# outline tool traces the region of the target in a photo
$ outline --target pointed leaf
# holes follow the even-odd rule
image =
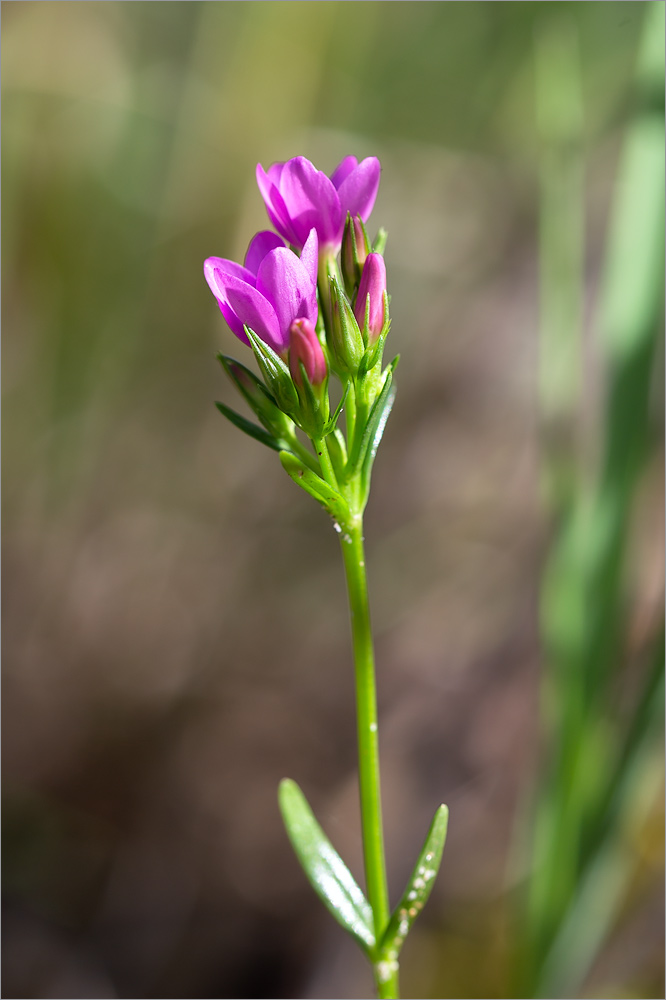
[[[230,357],[219,353],[217,357],[230,379],[259,419],[269,431],[277,437],[282,433],[288,433],[293,431],[293,423],[279,408],[275,400],[264,384],[254,373],[241,363]]]
[[[393,372],[398,361],[397,357],[387,369],[383,387],[371,411],[362,441],[359,456],[359,463],[361,470],[361,476],[362,494],[365,502],[369,493],[371,469],[395,398],[395,389],[393,385]]]
[[[447,832],[448,818],[448,808],[442,804],[436,812],[418,860],[399,903],[392,915],[381,942],[380,951],[383,960],[396,961],[401,948],[410,929],[429,897],[440,865]]]
[[[349,509],[343,497],[319,476],[306,467],[303,462],[287,451],[280,451],[280,458],[282,465],[291,478],[323,506],[339,525],[345,525],[349,518]]]
[[[312,886],[336,920],[355,938],[365,952],[369,954],[375,947],[372,911],[361,889],[317,822],[301,790],[293,780],[286,779],[281,782],[279,789],[279,804],[288,835],[300,863]]]
[[[230,422],[250,436],[267,446],[279,452],[284,448],[284,442],[279,441],[265,430],[234,411],[221,402],[214,403],[218,409]]]

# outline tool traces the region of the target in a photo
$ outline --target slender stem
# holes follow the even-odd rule
[[[349,376],[349,388],[345,405],[345,413],[348,449],[352,450],[355,432],[356,418],[356,394],[354,380]]]
[[[390,917],[383,837],[379,764],[376,688],[373,645],[369,612],[362,529],[362,515],[357,516],[341,537],[341,543],[347,583],[352,631],[355,666],[360,795],[365,869],[368,899],[373,912],[376,942],[380,942]],[[375,980],[379,998],[398,998],[398,967],[377,959],[374,964]]]
[[[325,438],[314,438],[313,443],[320,461],[322,472],[327,483],[335,489],[339,490],[337,479],[333,466],[327,444]]]
[[[290,446],[296,455],[297,454],[308,468],[312,471],[318,474],[320,470],[320,468],[316,458],[311,453],[298,439],[295,434],[289,442]]]

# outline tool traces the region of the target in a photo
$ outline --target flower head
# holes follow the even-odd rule
[[[255,236],[248,247],[244,266],[223,258],[209,257],[204,264],[205,277],[232,332],[244,342],[248,342],[243,327],[248,326],[262,340],[277,353],[283,355],[289,347],[291,327],[295,320],[306,319],[314,325],[317,320],[317,306],[316,287],[318,252],[317,232],[312,228],[305,239],[300,258],[289,249],[277,235],[269,231],[262,231]]]
[[[367,221],[374,205],[379,184],[381,167],[377,157],[369,157],[358,163],[356,157],[346,156],[334,171],[330,178],[304,157],[298,156],[288,161],[271,165],[267,173],[259,163],[256,170],[257,182],[272,223],[283,238],[298,248],[303,247],[312,228],[317,230],[320,250],[335,253],[340,249],[345,220],[348,212]]]

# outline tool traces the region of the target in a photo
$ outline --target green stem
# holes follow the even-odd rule
[[[293,437],[289,442],[291,449],[304,463],[312,471],[319,474],[320,468],[316,458],[311,453],[298,439],[295,435]]]
[[[362,515],[357,515],[341,536],[341,543],[347,583],[352,631],[355,666],[360,793],[364,858],[368,899],[373,912],[376,942],[380,943],[390,917],[383,837],[379,764],[376,688],[373,645],[369,611],[362,529]],[[373,964],[378,997],[394,1000],[398,997],[398,969],[378,957]]]
[[[337,479],[325,438],[313,438],[313,443],[319,459],[323,475],[326,482],[336,490],[339,491]]]

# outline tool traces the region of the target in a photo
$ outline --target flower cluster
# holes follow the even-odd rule
[[[347,442],[337,433],[336,460],[343,483],[358,473],[368,423],[378,398],[387,399],[392,368],[382,371],[382,351],[389,325],[386,273],[383,255],[386,235],[381,229],[372,247],[365,226],[372,211],[378,191],[381,168],[378,158],[345,157],[329,178],[306,158],[299,156],[284,163],[272,164],[267,171],[259,164],[256,171],[257,183],[276,233],[267,229],[256,234],[250,242],[242,265],[226,258],[210,257],[204,263],[205,278],[231,331],[253,350],[265,381],[257,388],[251,380],[255,378],[236,362],[223,361],[226,370],[257,414],[271,437],[219,403],[223,412],[247,432],[281,450],[303,455],[290,428],[298,425],[315,443],[333,434],[347,396]],[[343,384],[343,401],[331,418],[327,384],[332,372]],[[309,467],[321,472],[321,464],[308,458]]]

